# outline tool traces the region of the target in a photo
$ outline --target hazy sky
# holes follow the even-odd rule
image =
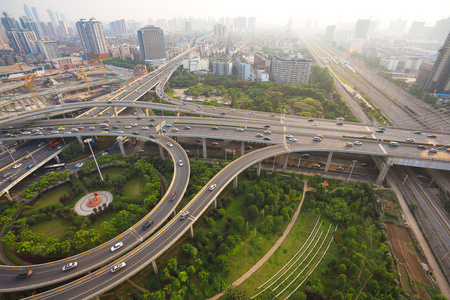
[[[318,18],[321,25],[335,24],[337,22],[354,22],[359,18],[367,18],[378,19],[386,22],[393,19],[415,20],[424,21],[429,25],[434,25],[435,21],[445,18],[450,17],[450,0],[360,0],[311,0],[307,1],[293,0],[279,0],[275,1],[259,0],[125,0],[0,0],[0,7],[2,11],[7,11],[18,17],[24,14],[23,6],[25,2],[30,7],[37,7],[41,20],[49,21],[47,8],[64,14],[66,19],[75,21],[81,18],[89,18],[94,17],[98,20],[107,22],[119,19],[146,21],[150,18],[172,18],[176,16],[206,18],[253,16],[257,17],[257,23],[278,23],[285,24],[291,16],[294,24],[307,18]]]

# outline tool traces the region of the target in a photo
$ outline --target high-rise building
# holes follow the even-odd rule
[[[9,40],[7,36],[6,31],[4,27],[0,27],[0,44],[9,44]]]
[[[88,21],[82,19],[76,23],[77,30],[80,37],[84,52],[88,57],[99,57],[97,56],[109,57],[109,52],[104,32],[103,25],[101,22],[97,21],[93,18]]]
[[[110,23],[111,32],[113,36],[122,36],[126,34],[127,34],[127,28],[126,23],[124,19],[120,20],[117,20]]]
[[[312,62],[311,60],[303,57],[296,56],[292,56],[283,58],[276,56],[271,56],[271,65],[270,76],[271,80],[281,84],[285,84],[289,83],[296,84],[308,84],[309,80],[309,76]]]
[[[34,18],[30,9],[25,3],[24,5],[24,11],[26,15],[29,19],[34,20]]]
[[[186,21],[185,24],[185,31],[188,33],[192,32],[192,25],[191,21]]]
[[[21,16],[19,19],[22,27],[24,29],[26,29],[34,32],[38,40],[42,40],[43,38],[43,34],[42,34],[40,26],[34,21],[31,19],[25,16]]]
[[[356,38],[365,39],[367,36],[370,24],[370,20],[360,19],[358,19],[356,25],[355,24],[355,29],[354,38]]]
[[[161,28],[149,25],[142,28],[137,32],[141,55],[141,60],[147,62],[153,66],[159,66],[165,63],[166,54],[163,30]]]
[[[438,41],[444,41],[448,34],[450,30],[450,18],[448,18],[436,22],[436,24],[432,35],[432,39]]]
[[[69,34],[66,24],[64,21],[59,21],[59,26],[58,28],[59,34],[66,36],[70,35]]]
[[[325,38],[325,39],[327,42],[331,42],[334,41],[334,38],[336,27],[335,25],[330,25],[326,27]]]
[[[289,18],[289,20],[287,26],[286,33],[287,35],[291,35],[292,33],[292,18]]]
[[[61,57],[61,54],[57,44],[55,41],[38,41],[37,43],[40,51],[45,57],[46,59],[50,59],[57,58]]]
[[[41,21],[38,14],[36,7],[31,7],[32,12],[34,17],[34,20],[39,24]]]
[[[57,30],[54,24],[52,23],[54,22],[47,22],[46,27],[49,34],[49,36],[57,36]]]
[[[227,76],[232,75],[232,62],[229,61],[227,62],[214,61],[213,64],[213,73],[214,75],[226,77]]]
[[[236,75],[240,78],[248,80],[251,76],[250,69],[250,64],[242,62],[239,58],[237,58],[235,59],[236,63]]]
[[[398,20],[394,20],[390,21],[388,28],[388,31],[390,35],[392,35],[400,37],[404,35],[407,23],[407,21],[400,19],[396,19]]]
[[[248,20],[248,31],[254,31],[256,27],[256,18],[254,17],[250,17]]]
[[[226,25],[218,24],[214,26],[214,35],[218,36],[220,38],[227,38],[228,36],[228,32],[227,27]]]
[[[55,15],[53,11],[49,9],[47,9],[47,12],[49,16],[52,23],[56,26],[58,25],[58,22]]]
[[[450,32],[449,32],[443,46],[438,53],[438,57],[428,78],[427,82],[425,86],[425,90],[431,93],[439,93],[450,94]]]
[[[1,17],[1,21],[6,31],[12,30],[15,29],[20,29],[20,27],[18,21],[10,14],[6,12],[3,12],[3,17]]]
[[[414,21],[411,26],[408,34],[408,38],[411,39],[419,38],[423,32],[424,31],[425,23],[426,22]]]
[[[37,39],[35,34],[33,31],[25,30],[20,30],[15,29],[7,31],[7,35],[13,48],[15,52],[26,53],[33,53],[38,52],[36,45]]]
[[[268,72],[270,69],[271,60],[267,57],[267,54],[265,54],[255,53],[254,58],[254,67],[259,70],[263,70]]]
[[[235,30],[240,31],[245,31],[247,27],[247,18],[245,17],[239,17],[234,19],[234,26]]]

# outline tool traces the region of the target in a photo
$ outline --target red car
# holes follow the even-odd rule
[[[170,196],[169,201],[173,201],[174,200],[176,196],[176,192],[173,192]]]
[[[308,122],[314,122],[314,119],[308,119]]]

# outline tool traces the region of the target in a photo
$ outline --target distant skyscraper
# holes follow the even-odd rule
[[[6,31],[12,30],[15,29],[20,29],[19,23],[18,22],[13,16],[6,12],[3,12],[3,17],[1,17],[1,21]]]
[[[214,35],[218,36],[220,38],[224,38],[228,37],[228,32],[227,27],[226,25],[218,24],[214,26]]]
[[[53,11],[49,9],[47,9],[47,12],[49,16],[52,23],[56,26],[59,24]]]
[[[326,41],[329,42],[333,42],[334,40],[334,36],[336,28],[336,26],[334,25],[330,25],[326,27],[325,38]]]
[[[34,18],[31,11],[27,5],[25,3],[24,6],[24,11],[26,15],[29,19],[34,20]]]
[[[69,34],[66,24],[64,21],[59,21],[59,25],[58,30],[59,28],[59,34],[66,36],[70,35]]]
[[[356,24],[355,27],[355,32],[354,37],[356,38],[365,39],[367,36],[370,24],[370,20],[360,19],[358,19]]]
[[[250,73],[250,64],[242,62],[239,58],[236,58],[236,74],[239,78],[246,79],[250,79],[251,74]]]
[[[163,29],[153,26],[146,26],[137,31],[141,55],[141,60],[147,62],[153,66],[157,66],[161,65],[165,63],[166,54]]]
[[[100,56],[109,57],[109,53],[104,32],[103,26],[101,22],[96,21],[93,17],[88,21],[82,19],[76,23],[77,30],[81,40],[85,54],[89,57],[96,57]]]
[[[186,21],[185,24],[185,31],[188,33],[192,32],[192,25],[191,21]]]
[[[256,18],[254,17],[250,17],[248,20],[248,31],[254,31],[256,27]]]
[[[414,21],[412,24],[409,31],[408,36],[409,39],[414,39],[420,37],[423,32],[425,26],[425,22]]]
[[[286,34],[288,35],[292,34],[292,18],[289,18],[288,24],[287,25]]]
[[[4,27],[0,27],[0,44],[8,44],[9,42],[9,40],[7,36],[6,31]]]
[[[240,31],[245,31],[247,27],[247,18],[245,17],[239,17],[234,19],[234,24],[235,30]]]
[[[149,18],[147,22],[147,25],[155,25],[154,22],[155,21],[151,18]]]
[[[394,20],[390,21],[388,28],[388,31],[390,35],[401,37],[405,34],[406,24],[407,26],[407,21],[400,19],[396,19],[398,20]]]
[[[113,36],[122,36],[126,34],[127,34],[127,28],[126,23],[124,19],[120,20],[117,20],[110,23],[110,25],[111,31]]]
[[[23,28],[34,32],[38,40],[42,40],[43,39],[43,35],[41,31],[40,27],[36,22],[29,18],[25,16],[21,16],[19,19],[22,27]]]
[[[52,23],[54,22],[47,22],[47,30],[50,36],[57,36],[57,30],[54,24]]]
[[[34,20],[38,23],[40,23],[41,22],[37,11],[36,7],[31,7],[32,13],[33,11]]]
[[[450,30],[450,18],[448,18],[436,22],[436,23],[432,37],[433,40],[440,41],[444,41],[448,34]]]
[[[425,87],[425,90],[431,93],[439,93],[450,94],[450,34],[449,32],[443,46],[439,51],[438,57],[434,65]]]

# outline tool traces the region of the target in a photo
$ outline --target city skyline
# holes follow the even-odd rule
[[[122,1],[110,0],[108,6],[115,6],[119,9],[105,9],[105,3],[82,0],[75,2],[57,2],[50,0],[33,1],[27,0],[12,1],[8,0],[0,0],[2,11],[7,11],[18,17],[25,14],[24,4],[30,7],[36,7],[42,19],[47,22],[51,20],[46,12],[48,9],[65,15],[68,20],[75,21],[80,19],[93,17],[103,22],[109,22],[121,19],[142,21],[150,19],[171,19],[176,17],[187,18],[219,18],[224,17],[234,18],[243,16],[256,17],[256,26],[263,24],[276,24],[285,25],[291,17],[294,27],[300,27],[309,19],[316,19],[321,27],[340,22],[355,22],[359,19],[367,19],[380,20],[382,24],[388,24],[390,20],[401,18],[410,22],[415,21],[422,21],[431,27],[437,21],[444,18],[450,17],[450,2],[443,0],[429,0],[426,6],[418,4],[414,6],[405,1],[398,1],[394,2],[386,0],[378,1],[376,6],[362,5],[360,1],[348,0],[338,2],[330,1],[305,4],[286,0],[278,2],[276,6],[263,4],[255,1],[241,2],[231,0],[216,10],[205,0],[196,0],[188,2],[177,0],[172,0],[170,5],[166,2],[149,3],[141,0],[130,0],[125,7]],[[299,13],[291,13],[296,10]]]

